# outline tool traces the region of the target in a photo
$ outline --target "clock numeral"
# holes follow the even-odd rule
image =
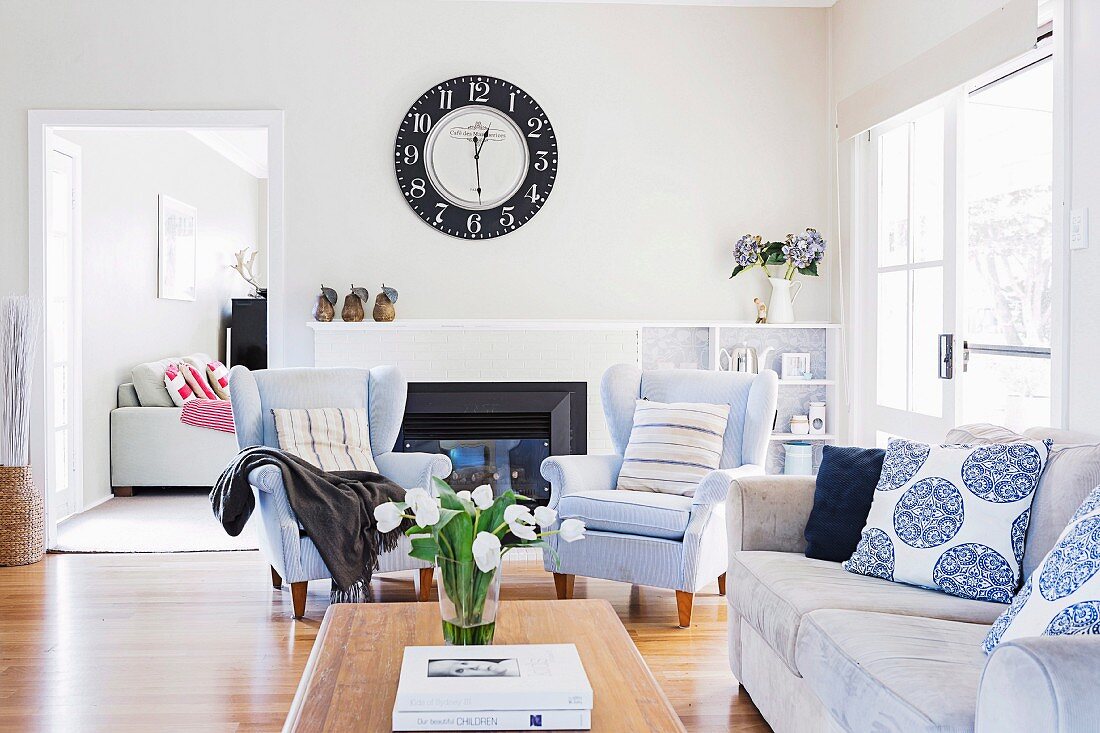
[[[469,100],[471,102],[487,102],[490,89],[488,82],[471,82],[469,85],[470,89]]]
[[[516,207],[512,206],[504,206],[502,210],[503,213],[499,221],[500,225],[504,227],[510,227],[516,222],[514,217],[510,212]]]
[[[418,199],[424,197],[426,190],[426,184],[423,178],[414,178],[411,182],[410,191],[411,197]]]
[[[536,154],[537,158],[532,167],[537,171],[543,171],[547,170],[549,164],[547,159],[548,153],[547,151],[537,151]]]
[[[414,113],[414,132],[426,133],[430,130],[432,122],[430,115],[423,113]]]
[[[523,196],[528,199],[533,203],[535,203],[539,200],[539,196],[537,192],[537,184],[532,184],[528,190]]]
[[[453,90],[440,90],[440,109],[444,109],[448,110],[452,109],[452,100]]]
[[[403,160],[406,165],[411,165],[416,163],[419,158],[419,151],[417,147],[413,145],[407,145],[404,149],[404,156]]]
[[[434,219],[435,224],[442,224],[442,218],[444,213],[447,209],[449,205],[445,203],[438,203],[434,205],[439,210],[437,214]]]
[[[516,93],[512,91],[509,95],[509,112],[515,112],[515,101]]]
[[[527,137],[533,138],[537,138],[541,137],[541,132],[544,123],[539,118],[533,117],[529,119],[527,125],[533,130],[527,134]]]
[[[467,220],[467,228],[470,233],[476,234],[480,232],[482,227],[481,224],[481,218],[480,214],[474,213],[469,216]]]

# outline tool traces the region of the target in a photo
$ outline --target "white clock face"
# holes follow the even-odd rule
[[[523,134],[510,117],[490,107],[475,104],[458,108],[443,117],[432,128],[425,145],[424,155],[425,169],[432,184],[442,197],[454,205],[469,210],[487,210],[498,206],[514,196],[524,181],[530,163],[527,143]]]

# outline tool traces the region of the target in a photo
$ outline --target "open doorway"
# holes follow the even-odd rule
[[[278,361],[266,328],[275,257],[281,246],[281,113],[124,113],[38,112],[31,115],[31,160],[42,160],[41,171],[31,162],[31,207],[41,206],[43,226],[31,230],[31,296],[43,306],[43,348],[31,454],[47,499],[49,550],[86,552],[150,552],[255,549],[258,541],[251,531],[230,539],[213,519],[206,494],[222,468],[236,453],[235,435],[215,408],[228,406],[217,375],[237,362],[260,369]]]

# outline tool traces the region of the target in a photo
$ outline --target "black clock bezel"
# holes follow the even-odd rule
[[[404,116],[396,137],[394,149],[395,174],[404,199],[421,220],[437,231],[459,239],[478,240],[495,238],[515,231],[528,222],[542,209],[552,191],[558,168],[558,146],[553,127],[541,106],[523,89],[505,80],[486,75],[464,75],[436,84],[419,97]],[[528,148],[528,166],[520,187],[506,200],[489,209],[468,209],[453,203],[436,190],[426,169],[424,157],[425,145],[436,121],[455,110],[469,106],[484,106],[510,118],[526,135],[524,139]],[[416,156],[407,155],[408,146],[415,146]],[[430,120],[425,130],[423,123],[425,116]]]

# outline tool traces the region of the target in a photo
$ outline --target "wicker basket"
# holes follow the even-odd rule
[[[45,514],[42,496],[34,487],[30,467],[18,467],[0,466],[0,566],[11,566],[32,564],[41,560],[44,553]]]

